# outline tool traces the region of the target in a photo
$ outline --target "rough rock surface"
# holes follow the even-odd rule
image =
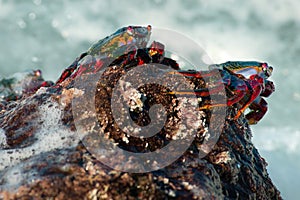
[[[83,95],[84,92],[75,87],[73,79],[69,78],[58,87],[42,88],[34,95],[6,104],[0,112],[1,156],[3,163],[0,170],[0,199],[7,199],[281,199],[280,193],[273,184],[267,173],[265,160],[261,157],[251,141],[251,131],[243,115],[238,121],[231,120],[237,110],[233,107],[227,108],[227,115],[224,127],[217,143],[211,151],[203,158],[199,157],[199,147],[208,133],[204,130],[209,120],[199,128],[195,139],[187,151],[177,160],[165,168],[147,173],[130,173],[118,171],[110,168],[98,161],[86,148],[75,135],[75,128],[71,104],[73,95]],[[105,133],[121,147],[134,152],[145,152],[160,148],[170,141],[174,130],[178,129],[176,125],[179,115],[175,110],[178,105],[170,103],[176,101],[174,96],[166,94],[165,89],[159,86],[143,87],[138,90],[154,98],[142,102],[144,107],[149,107],[157,102],[164,105],[169,113],[164,129],[159,132],[157,136],[143,139],[127,137],[124,141],[125,133],[116,127],[109,105],[113,86],[124,72],[122,68],[117,66],[107,70],[97,88],[95,104],[98,119]],[[60,136],[61,144],[40,152],[38,144],[43,142],[43,137]],[[146,111],[134,110],[131,114],[138,124],[147,123],[149,119]],[[50,117],[42,117],[44,112],[52,112],[53,108],[61,111],[56,113],[57,120],[49,124]],[[198,80],[191,80],[191,83],[199,87],[205,87],[199,78]],[[78,117],[88,125],[90,116],[83,115]],[[203,117],[208,119],[211,111],[205,110]],[[83,102],[80,109],[85,109],[88,105]],[[22,151],[30,151],[24,156]],[[81,78],[88,79],[88,75]],[[120,96],[124,95],[120,90]],[[207,100],[203,99],[202,103]]]

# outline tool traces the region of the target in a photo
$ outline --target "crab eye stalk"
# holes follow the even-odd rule
[[[148,24],[147,29],[149,32],[152,30],[152,26],[150,25],[149,26]]]
[[[32,73],[34,73],[34,76],[39,77],[40,77],[42,73],[41,70],[36,70]]]

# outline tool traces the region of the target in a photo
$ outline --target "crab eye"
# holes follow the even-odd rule
[[[130,35],[133,35],[134,34],[134,30],[133,27],[129,26],[127,29],[127,33]]]
[[[268,67],[267,63],[262,63],[262,69],[263,71],[267,71]]]

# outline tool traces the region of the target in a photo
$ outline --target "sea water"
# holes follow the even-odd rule
[[[28,69],[37,68],[42,70],[46,79],[56,80],[64,68],[68,66],[82,52],[86,50],[94,42],[110,34],[120,27],[131,25],[148,25],[175,30],[191,38],[204,48],[211,59],[217,63],[225,62],[231,60],[245,60],[266,61],[275,68],[271,79],[276,85],[276,92],[267,100],[269,104],[269,110],[265,117],[256,125],[252,126],[253,140],[262,155],[269,162],[268,170],[273,181],[286,199],[297,199],[300,195],[300,125],[299,121],[300,101],[300,55],[300,17],[299,13],[300,1],[292,0],[283,1],[279,0],[270,1],[262,0],[241,1],[235,0],[215,0],[211,1],[199,0],[187,0],[183,1],[175,0],[161,0],[141,1],[137,0],[119,1],[115,0],[105,1],[91,1],[69,0],[57,1],[35,0],[30,1],[0,0],[0,75],[4,77],[14,73]]]

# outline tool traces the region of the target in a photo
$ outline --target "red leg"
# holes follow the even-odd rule
[[[275,90],[275,87],[273,82],[272,81],[268,81],[268,79],[265,84],[265,88],[261,95],[261,96],[266,97],[270,96]]]
[[[249,124],[255,124],[259,121],[260,121],[267,111],[267,103],[263,98],[259,97],[248,107],[252,110],[246,115],[247,121],[248,119]]]
[[[240,116],[249,106],[261,93],[263,88],[262,89],[261,80],[262,79],[261,77],[257,77],[257,79],[251,80],[246,81],[246,82],[248,85],[248,92],[250,93],[250,97],[248,99],[244,104],[239,110],[238,112],[234,118],[234,120],[237,120]]]
[[[197,71],[193,70],[179,70],[176,72],[170,72],[173,74],[180,74],[185,76],[186,77],[199,78],[212,77],[216,77],[221,74],[222,75],[222,79],[218,84],[218,80],[216,80],[217,86],[211,88],[197,89],[193,91],[178,91],[172,92],[169,94],[184,95],[196,95],[202,97],[206,97],[211,95],[216,94],[225,89],[223,88],[229,86],[233,83],[233,91],[230,92],[234,95],[233,96],[227,99],[227,103],[225,104],[209,104],[201,107],[198,109],[208,109],[213,107],[226,106],[231,106],[236,103],[237,103],[243,99],[248,89],[247,85],[244,80],[241,79],[235,76],[232,76],[226,71],[213,70],[202,72]],[[227,88],[230,90],[232,89]]]
[[[204,72],[193,70],[178,70],[175,72],[170,72],[170,74],[179,74],[187,77],[200,78],[212,77],[220,74],[220,71],[218,70],[212,70],[208,72]]]
[[[202,97],[206,97],[212,94],[216,94],[218,92],[225,86],[222,85],[220,85],[213,88],[209,89],[206,88],[193,90],[187,90],[173,91],[168,94],[183,95],[196,95]]]
[[[56,82],[55,85],[56,85],[62,82],[67,78],[77,69],[77,65],[79,61],[80,60],[87,55],[87,53],[83,53],[78,57],[77,57],[75,61],[66,69],[65,69],[60,77]]]

